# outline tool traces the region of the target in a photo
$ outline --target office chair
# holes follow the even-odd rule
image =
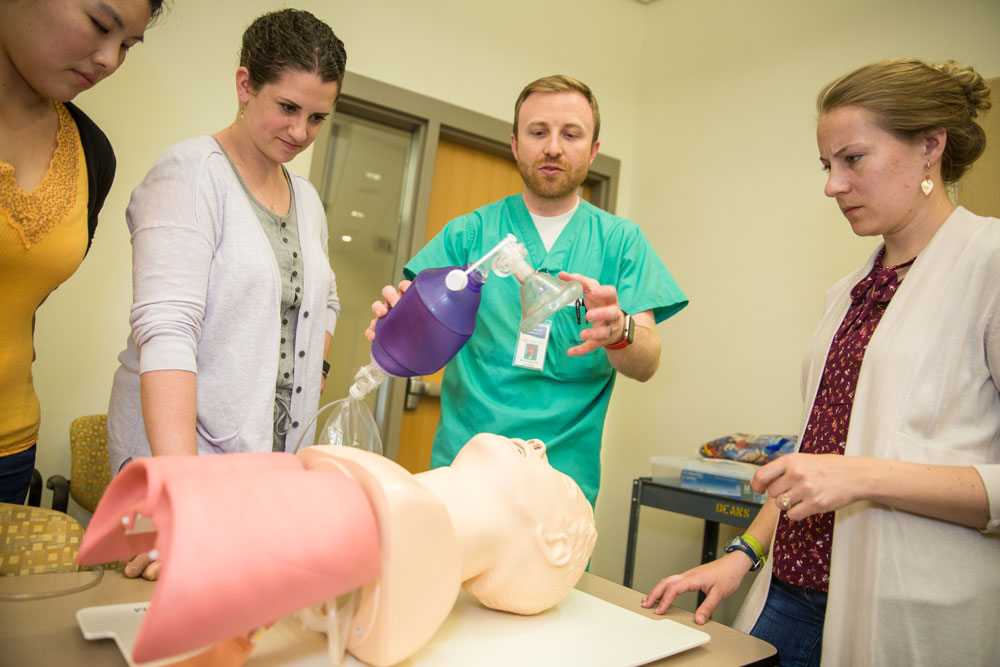
[[[111,479],[110,465],[107,444],[106,414],[78,417],[70,425],[71,475],[69,480],[58,474],[50,476],[46,483],[47,488],[53,490],[52,508],[63,512],[67,511],[69,495],[78,504],[89,512],[93,512]]]
[[[37,468],[33,470],[28,493],[26,504],[35,507],[39,507],[41,503],[42,483],[42,478],[40,473]]]
[[[80,569],[75,560],[84,529],[76,520],[66,514],[50,509],[5,503],[0,503],[0,576],[35,574],[54,572],[74,572]]]

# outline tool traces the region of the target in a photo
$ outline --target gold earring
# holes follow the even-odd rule
[[[244,115],[244,111],[245,107],[244,103],[240,102],[239,104],[238,113],[238,117],[239,119],[243,119]]]
[[[930,174],[930,165],[928,161],[925,167],[925,179],[922,181],[920,186],[925,196],[929,196],[932,191],[934,187],[934,183],[931,179]]]

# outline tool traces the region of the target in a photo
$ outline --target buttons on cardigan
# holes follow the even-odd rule
[[[305,356],[305,354],[304,350],[300,350],[298,354],[299,357],[301,358]]]

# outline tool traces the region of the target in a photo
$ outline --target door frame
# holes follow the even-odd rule
[[[442,138],[511,160],[510,139],[513,109],[510,120],[502,120],[349,71],[345,75],[343,90],[335,109],[412,132],[414,144],[412,153],[417,161],[416,168],[407,170],[411,175],[401,213],[400,239],[394,260],[394,275],[401,276],[405,263],[421,249],[425,237],[437,146]],[[391,378],[376,403],[376,419],[382,428],[383,451],[387,457],[397,460],[406,383],[405,379]],[[585,180],[591,187],[591,201],[602,209],[615,213],[621,162],[617,159],[598,152]],[[319,133],[314,143],[309,177],[319,187],[326,183],[330,166],[329,147],[330,131]],[[373,300],[378,298],[380,286],[373,286]]]

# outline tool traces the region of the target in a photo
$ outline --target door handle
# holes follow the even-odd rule
[[[427,382],[418,377],[411,377],[407,379],[406,393],[404,407],[405,410],[416,410],[421,396],[441,397],[441,383]]]

